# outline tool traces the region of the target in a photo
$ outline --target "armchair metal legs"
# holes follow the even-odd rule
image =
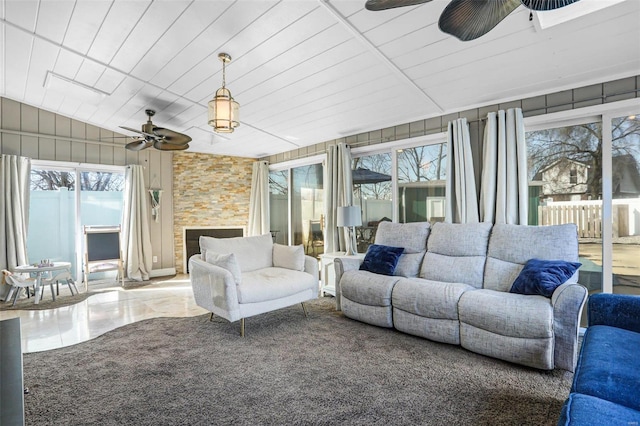
[[[245,337],[245,318],[241,318],[240,321],[240,335],[241,337]],[[302,308],[306,319],[307,317],[308,319],[308,312],[304,303],[301,303]],[[213,321],[214,314],[210,312],[209,321]]]

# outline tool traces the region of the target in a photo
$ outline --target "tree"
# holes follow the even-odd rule
[[[407,149],[403,150],[398,156],[398,177],[400,182],[415,182],[437,180],[441,180],[446,178],[446,159],[445,144],[437,144]]]
[[[280,171],[274,171],[269,173],[269,186],[271,194],[286,195],[288,192],[288,183],[287,185],[288,177],[288,170],[282,170]]]
[[[589,172],[586,184],[586,194],[593,199],[600,199],[602,192],[602,173],[603,157],[602,124],[598,122],[530,132],[527,135],[529,166],[529,178],[531,179],[543,169],[553,164],[568,168],[571,164],[570,160],[580,162],[589,166]],[[630,156],[636,160],[636,168],[640,160],[640,122],[637,118],[625,117],[612,121],[612,157]],[[565,172],[569,174],[569,169]],[[570,189],[571,185],[566,188]]]
[[[75,172],[71,172],[55,170],[31,169],[31,190],[57,190],[61,188],[66,188],[71,191],[76,189]],[[80,191],[123,191],[124,187],[124,175],[121,173],[105,172],[80,172]]]

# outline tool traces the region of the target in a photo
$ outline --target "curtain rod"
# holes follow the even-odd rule
[[[0,133],[14,134],[14,135],[34,137],[41,138],[62,140],[66,141],[75,142],[97,145],[124,148],[126,144],[117,144],[113,142],[112,143],[95,140],[76,138],[58,135],[54,135],[38,133],[22,131],[5,129],[0,128]]]

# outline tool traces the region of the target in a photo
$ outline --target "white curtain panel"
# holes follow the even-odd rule
[[[28,263],[27,248],[27,239],[29,208],[29,191],[31,162],[29,158],[10,155],[2,155],[0,161],[0,269],[7,269]],[[0,285],[0,300],[4,300],[9,289],[9,285]]]
[[[249,216],[248,231],[248,236],[258,236],[270,232],[269,190],[269,171],[268,162],[264,161],[258,161],[253,164],[252,184],[251,188]]]
[[[527,155],[523,115],[520,107],[506,110],[488,113],[484,136],[484,145],[480,208],[480,220],[484,222],[515,224],[528,224],[528,190],[527,167]]]
[[[324,176],[325,208],[325,221],[324,252],[329,253],[346,250],[346,243],[348,236],[348,232],[346,228],[341,230],[336,226],[337,220],[337,207],[352,205],[353,199],[352,168],[352,158],[349,146],[343,143],[339,143],[336,145],[331,145],[328,150]],[[353,247],[356,247],[355,235],[352,240]]]
[[[138,165],[127,166],[125,177],[125,193],[122,234],[122,242],[125,274],[128,279],[138,281],[148,280],[152,269],[152,251],[146,193],[143,172],[143,167]]]
[[[451,223],[477,223],[479,220],[478,203],[474,170],[470,141],[469,126],[465,117],[448,123],[447,146],[449,164],[446,183],[446,196],[445,221]]]

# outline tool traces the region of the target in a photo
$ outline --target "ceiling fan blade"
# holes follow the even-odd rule
[[[137,140],[129,143],[125,145],[125,148],[129,150],[135,151],[139,151],[148,148],[152,146],[152,143],[147,141],[144,139],[139,139]]]
[[[532,10],[539,11],[545,11],[552,10],[564,7],[576,2],[580,0],[521,0],[521,3],[526,7]]]
[[[189,143],[192,139],[192,138],[185,134],[173,131],[169,129],[156,127],[154,130],[154,135],[161,137],[163,141],[175,145],[185,145]]]
[[[439,21],[439,28],[444,32],[452,35],[463,41],[470,41],[482,36],[491,30],[521,4],[521,0],[452,0],[441,14]]]
[[[189,147],[188,143],[182,144],[175,144],[166,142],[159,140],[158,140],[153,143],[153,147],[156,149],[164,151],[183,150],[185,150],[189,148]]]
[[[407,6],[411,6],[426,3],[433,0],[367,0],[365,4],[365,9],[372,11],[378,11]]]

